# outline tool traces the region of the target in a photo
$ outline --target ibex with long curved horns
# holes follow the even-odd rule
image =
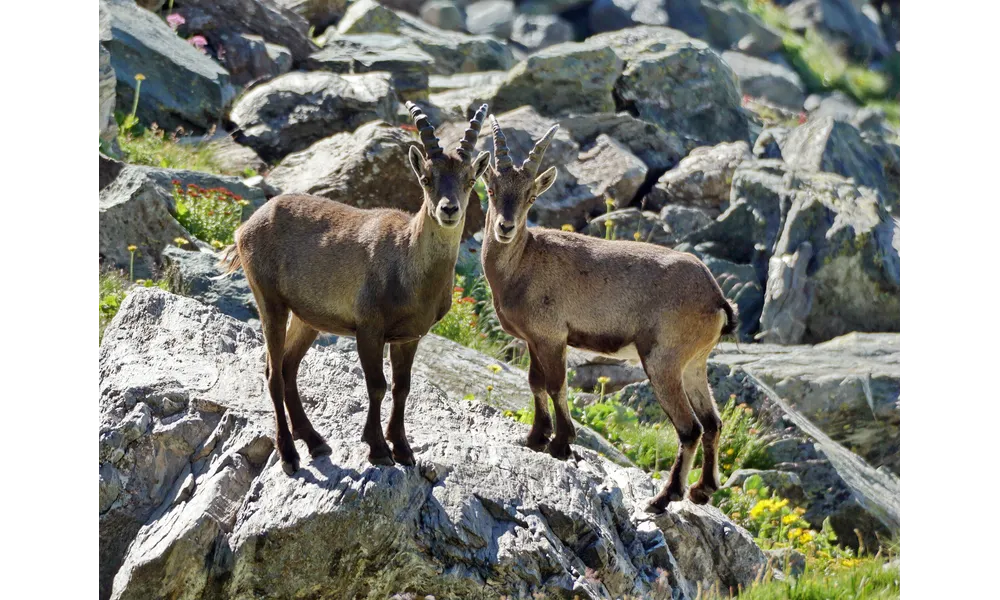
[[[357,349],[367,383],[369,410],[362,438],[370,447],[369,462],[380,465],[415,464],[405,433],[404,408],[410,385],[410,372],[419,341],[450,309],[455,267],[468,203],[476,181],[489,165],[489,153],[483,151],[473,160],[474,147],[488,106],[481,106],[452,156],[442,149],[427,118],[417,106],[407,103],[426,154],[415,145],[409,148],[409,162],[422,187],[424,198],[421,210],[414,216],[392,208],[363,210],[317,196],[298,194],[281,195],[269,201],[240,227],[223,260],[230,273],[242,267],[255,298],[266,344],[268,385],[276,416],[276,445],[284,470],[291,475],[300,465],[293,439],[303,439],[313,457],[331,452],[321,435],[314,430],[302,407],[296,381],[299,364],[320,331],[357,338]],[[387,389],[382,364],[384,345],[390,344],[393,407],[384,437],[381,430],[380,406]],[[292,426],[286,422],[285,407]]]
[[[560,459],[568,458],[575,432],[566,401],[566,346],[640,360],[660,403],[679,434],[680,450],[667,484],[646,510],[661,513],[669,502],[683,498],[688,474],[700,439],[704,450],[703,476],[688,492],[694,502],[706,504],[719,486],[717,466],[721,421],[707,381],[706,359],[722,335],[732,332],[736,324],[734,311],[707,267],[694,256],[646,243],[602,240],[574,233],[526,226],[528,211],[535,199],[552,185],[557,175],[554,166],[537,176],[543,154],[559,125],[553,126],[534,147],[520,167],[514,166],[500,125],[491,114],[496,165],[486,171],[489,201],[481,261],[493,294],[495,311],[504,330],[526,342],[530,355],[529,384],[534,396],[535,417],[526,445]],[[555,434],[551,441],[552,423],[548,409],[548,395],[555,404]]]

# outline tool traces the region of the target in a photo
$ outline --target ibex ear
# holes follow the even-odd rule
[[[425,156],[421,150],[415,145],[410,145],[408,157],[411,167],[417,176],[419,178],[425,176],[424,167]]]
[[[553,185],[557,176],[557,171],[554,165],[552,166],[536,178],[534,182],[534,188],[535,186],[534,195],[536,196],[540,195]]]
[[[482,177],[489,166],[490,156],[489,152],[483,150],[472,163],[475,175],[475,179]]]

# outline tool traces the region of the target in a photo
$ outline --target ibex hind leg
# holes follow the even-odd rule
[[[393,403],[391,415],[386,429],[385,436],[392,446],[392,457],[397,463],[407,466],[415,465],[414,455],[408,442],[405,430],[405,405],[410,390],[412,366],[418,346],[418,341],[390,345],[390,360],[392,369],[393,383],[391,392]]]
[[[708,352],[693,359],[684,372],[684,385],[687,396],[697,417],[703,428],[702,446],[703,452],[702,474],[700,480],[690,488],[688,495],[692,502],[699,504],[706,504],[710,502],[713,493],[719,489],[720,485],[718,470],[719,446],[722,424],[707,378],[707,363]]]
[[[284,402],[285,388],[282,369],[272,367],[283,363],[283,359],[288,309],[278,302],[269,302],[258,297],[258,304],[267,355],[267,371],[268,386],[275,414],[276,438],[275,442],[283,470],[290,475],[299,469],[299,457],[294,445],[294,441],[286,419]]]
[[[286,334],[285,351],[282,373],[285,384],[285,403],[291,424],[293,438],[302,440],[307,444],[311,456],[316,457],[331,454],[331,449],[320,434],[316,432],[304,410],[297,386],[297,378],[299,367],[303,358],[318,335],[317,331],[293,314]]]
[[[667,348],[655,347],[643,358],[643,366],[649,378],[659,403],[675,428],[679,439],[679,448],[677,457],[671,468],[668,481],[661,491],[647,506],[646,512],[661,513],[665,511],[669,502],[683,500],[688,477],[702,433],[702,427],[691,406],[685,393],[682,376],[686,358]]]

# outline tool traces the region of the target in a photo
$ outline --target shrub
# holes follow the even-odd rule
[[[233,243],[233,234],[242,221],[243,209],[250,203],[238,195],[222,187],[209,189],[192,184],[186,186],[177,180],[173,180],[173,194],[178,221],[194,236],[219,248]]]
[[[478,341],[477,321],[478,317],[475,311],[475,299],[465,295],[465,278],[457,275],[452,297],[452,304],[447,314],[430,330],[436,334],[469,347],[474,347]]]

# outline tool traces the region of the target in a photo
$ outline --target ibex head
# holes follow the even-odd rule
[[[495,166],[487,171],[486,178],[489,208],[494,214],[492,234],[499,243],[508,243],[513,240],[517,231],[525,226],[529,209],[538,196],[552,186],[556,179],[557,172],[555,167],[551,167],[541,174],[537,175],[545,151],[559,127],[558,124],[551,127],[535,145],[520,167],[515,166],[510,156],[505,137],[495,116],[490,115],[494,144]]]
[[[424,209],[444,228],[455,228],[462,222],[476,181],[489,166],[489,153],[483,151],[473,161],[472,156],[482,123],[488,109],[484,103],[475,114],[453,156],[446,154],[442,148],[426,115],[413,102],[407,102],[406,106],[418,130],[424,151],[414,144],[409,150],[410,165],[418,178],[424,194]]]

